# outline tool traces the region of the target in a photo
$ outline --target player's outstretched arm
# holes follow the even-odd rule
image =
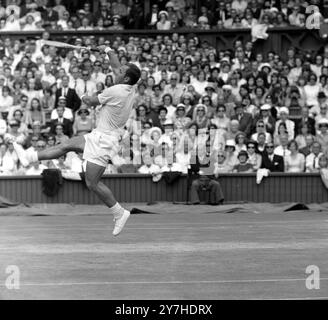
[[[119,60],[117,55],[114,50],[107,46],[103,45],[102,46],[98,46],[97,49],[104,52],[108,55],[111,67],[113,71],[114,75],[118,75],[120,72],[121,64]]]
[[[90,107],[94,107],[97,106],[101,104],[99,101],[98,97],[96,96],[91,96],[83,95],[81,98],[82,103],[83,103]]]

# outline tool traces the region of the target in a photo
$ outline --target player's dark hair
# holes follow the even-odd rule
[[[135,85],[139,80],[141,76],[141,72],[139,68],[136,65],[132,64],[128,64],[129,68],[126,72],[126,76],[130,78],[129,84],[131,85]]]

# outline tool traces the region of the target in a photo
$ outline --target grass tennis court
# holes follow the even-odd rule
[[[177,206],[179,213],[170,214],[173,205],[167,205],[167,213],[132,215],[122,234],[117,238],[112,237],[113,218],[105,215],[107,208],[100,206],[81,206],[73,210],[44,206],[46,213],[52,212],[51,216],[40,216],[42,206],[36,210],[30,209],[28,214],[21,213],[22,209],[0,209],[0,220],[0,299],[301,299],[328,298],[328,212],[298,211],[277,214],[268,212],[223,213],[225,207],[210,207],[206,210],[196,206]],[[306,275],[305,270],[308,265],[317,265],[320,269],[320,290],[308,290],[305,285]],[[5,285],[6,275],[5,270],[8,265],[17,265],[20,270],[20,290],[8,290]]]

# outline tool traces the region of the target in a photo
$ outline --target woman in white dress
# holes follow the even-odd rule
[[[159,30],[170,30],[171,28],[171,21],[168,20],[168,12],[164,11],[160,11],[162,12],[159,12],[159,20],[156,25],[158,31]]]
[[[304,172],[305,166],[305,158],[303,154],[298,152],[298,145],[296,141],[292,140],[289,144],[289,149],[291,153],[285,157],[285,172],[292,173],[300,173]]]

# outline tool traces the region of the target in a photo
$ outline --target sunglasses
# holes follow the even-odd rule
[[[88,76],[90,74],[84,74],[81,76]]]
[[[269,149],[273,149],[275,147],[273,146],[268,146],[265,148]]]
[[[80,111],[80,114],[87,114],[89,112],[85,111]]]
[[[35,142],[39,141],[37,140],[39,139],[33,139],[30,141]]]
[[[256,127],[260,128],[264,128],[264,126],[263,125],[259,125]]]
[[[253,146],[248,146],[248,149],[255,149],[255,147]]]

